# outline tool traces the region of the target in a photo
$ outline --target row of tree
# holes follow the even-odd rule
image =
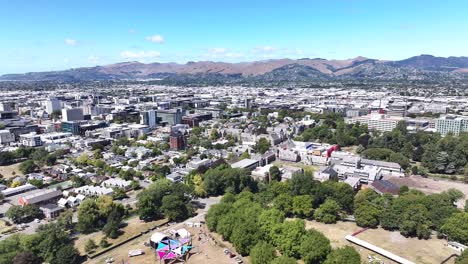
[[[380,226],[387,230],[399,230],[402,235],[427,239],[431,236],[432,230],[437,231],[440,236],[447,235],[449,239],[464,243],[468,242],[468,221],[463,224],[463,220],[467,220],[468,214],[457,209],[454,205],[455,202],[463,197],[463,193],[455,189],[451,189],[444,193],[426,195],[419,191],[402,188],[400,196],[396,197],[386,194],[382,196],[370,189],[361,190],[355,197],[354,202],[355,211],[354,214],[357,225],[364,227],[375,227]]]
[[[223,238],[232,242],[238,252],[243,255],[249,255],[253,264],[282,263],[295,263],[296,259],[302,259],[306,263],[360,263],[360,256],[353,248],[349,247],[332,250],[329,240],[321,233],[312,229],[306,231],[304,220],[285,221],[285,213],[275,208],[265,207],[262,203],[262,198],[257,194],[246,191],[236,195],[229,193],[225,194],[220,204],[212,206],[206,216],[206,222],[209,229],[221,234]],[[277,249],[283,256],[276,256]]]
[[[78,251],[74,248],[73,243],[69,236],[69,232],[66,225],[62,224],[64,223],[63,219],[59,219],[58,223],[52,223],[40,226],[35,234],[25,235],[27,234],[15,234],[1,241],[0,242],[0,263],[27,264],[39,264],[44,262],[54,264],[78,264],[84,262]]]

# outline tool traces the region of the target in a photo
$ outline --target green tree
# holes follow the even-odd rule
[[[107,240],[106,238],[102,238],[99,244],[100,247],[102,248],[106,248],[110,246],[110,244]]]
[[[360,256],[358,252],[352,247],[348,246],[346,246],[342,248],[333,249],[325,261],[324,264],[344,264],[342,263],[351,264],[360,264],[361,262]]]
[[[465,197],[464,193],[459,190],[454,188],[451,188],[446,191],[446,192],[449,197],[451,202],[454,203],[455,203],[459,200]]]
[[[13,264],[40,264],[43,262],[41,258],[31,252],[27,251],[23,251],[16,254],[16,255],[13,259]]]
[[[95,240],[89,239],[88,239],[85,245],[85,250],[88,254],[89,253],[93,251],[97,248],[97,246],[94,241]]]
[[[28,174],[34,172],[37,168],[36,164],[31,160],[25,160],[27,161],[23,161],[19,166],[19,170],[20,170],[22,174]]]
[[[43,218],[43,213],[39,208],[38,206],[29,204],[22,206],[18,206],[14,205],[9,208],[5,214],[5,215],[15,223],[22,223],[29,222],[36,218],[40,218],[39,219]]]
[[[331,199],[327,199],[314,213],[314,217],[317,221],[322,222],[327,224],[336,223],[337,220],[339,220],[339,213],[341,209],[338,203],[335,201]]]
[[[269,141],[265,138],[260,138],[259,140],[254,147],[255,151],[258,153],[263,154],[270,149],[271,145]]]
[[[243,152],[239,158],[241,160],[245,159],[249,159],[250,158],[250,154],[246,151],[244,153]]]
[[[401,217],[402,218],[400,226],[400,233],[406,237],[411,236],[416,236],[421,239],[421,238],[428,239],[430,236],[430,223],[428,220],[428,210],[423,205],[419,204],[411,204],[404,212]]]
[[[273,202],[275,208],[283,212],[286,216],[291,214],[293,210],[293,198],[291,195],[285,194],[281,194],[275,198]]]
[[[287,256],[281,256],[274,259],[271,263],[272,264],[295,264],[298,262],[295,259]]]
[[[57,222],[60,226],[66,230],[72,230],[74,226],[73,221],[73,211],[70,209],[68,209],[66,210],[60,214],[57,220]]]
[[[80,205],[78,209],[78,218],[77,229],[81,232],[87,234],[85,233],[90,233],[96,229],[99,225],[98,223],[100,218],[99,208],[94,200],[90,199],[85,199]]]
[[[270,264],[271,262],[275,257],[275,248],[270,244],[264,241],[260,241],[251,249],[250,254],[251,263],[254,264]]]
[[[179,221],[187,219],[192,213],[192,209],[190,206],[186,205],[184,200],[180,197],[176,195],[167,195],[169,196],[164,196],[162,200],[161,210],[162,210],[166,218],[171,221]]]
[[[445,233],[448,237],[451,240],[459,242],[463,244],[464,244],[468,243],[468,213],[466,212],[460,212],[454,214],[448,218],[441,228],[441,232]]]
[[[270,235],[272,238],[274,243],[280,250],[283,254],[290,257],[299,258],[300,256],[301,243],[303,235],[305,234],[305,224],[303,220],[294,220],[292,221],[286,221],[276,226],[270,231]]]
[[[313,198],[309,195],[302,195],[298,196],[294,196],[293,200],[292,209],[292,213],[300,217],[310,217],[312,212]]]
[[[325,260],[327,255],[330,253],[331,249],[330,241],[321,233],[313,229],[306,232],[302,239],[301,245],[299,250],[303,260],[306,264],[310,264],[321,263]]]
[[[354,215],[356,220],[356,224],[359,226],[364,227],[371,227],[373,228],[378,226],[379,224],[379,217],[381,213],[381,212],[378,207],[368,202],[363,204],[362,204],[355,210]]]
[[[285,214],[281,211],[277,209],[273,208],[268,208],[270,209],[264,210],[259,214],[258,221],[259,227],[262,233],[262,237],[264,238],[269,237],[270,230],[275,226],[282,223],[283,222],[285,218]]]
[[[119,209],[119,206],[115,206],[107,217],[107,221],[102,230],[103,232],[107,237],[115,239],[119,236],[119,229],[122,222],[123,214],[124,209]]]
[[[468,250],[464,250],[460,256],[456,258],[455,263],[456,264],[467,264],[468,262]]]
[[[72,244],[67,244],[69,245],[65,245],[57,250],[56,255],[56,257],[49,263],[54,264],[77,264],[82,263],[82,261],[81,256],[80,256],[78,251],[74,248]]]
[[[271,180],[280,181],[281,181],[281,172],[277,166],[273,166],[271,167],[270,167],[269,171],[269,175]]]

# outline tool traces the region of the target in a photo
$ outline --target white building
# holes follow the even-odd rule
[[[131,181],[127,181],[122,179],[116,178],[111,178],[102,182],[101,185],[102,187],[115,188],[119,188],[125,190],[129,190],[131,186]]]
[[[351,118],[346,120],[347,123],[351,123],[351,124],[359,122],[361,124],[365,124],[367,125],[369,130],[376,129],[374,130],[382,131],[384,132],[393,130],[397,126],[398,122],[406,120],[404,118],[395,116],[387,116],[382,114],[376,113],[371,113],[373,114],[363,116],[359,116]]]
[[[23,146],[34,147],[40,146],[42,145],[42,141],[40,136],[33,132],[30,132],[32,133],[20,135],[20,142]]]
[[[82,194],[92,196],[111,195],[113,194],[113,190],[110,188],[103,187],[97,186],[92,186],[86,185],[75,189],[75,192],[79,194]]]
[[[468,117],[462,116],[451,115],[447,115],[441,117],[436,120],[436,131],[443,135],[447,135],[447,134],[451,133],[455,135],[458,135],[463,132],[468,132]]]

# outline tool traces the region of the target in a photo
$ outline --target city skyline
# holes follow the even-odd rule
[[[133,6],[118,1],[111,4],[82,1],[75,3],[63,3],[59,1],[50,1],[46,3],[3,3],[0,23],[4,26],[3,35],[5,41],[0,42],[0,59],[4,62],[0,68],[0,74],[55,70],[102,65],[126,61],[155,62],[217,61],[234,62],[287,58],[307,58],[346,59],[361,56],[385,60],[398,60],[421,54],[431,54],[437,56],[464,56],[468,38],[463,32],[468,23],[463,16],[468,4],[462,1],[453,1],[449,4],[442,4],[437,1],[423,1],[380,3],[369,1],[335,1],[331,3],[311,3],[300,1],[293,5],[275,1],[261,1],[253,3],[240,1],[233,5],[220,4],[213,1],[195,3],[179,1],[174,3],[154,3],[148,2]]]

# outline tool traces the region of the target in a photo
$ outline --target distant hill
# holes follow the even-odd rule
[[[437,57],[430,55],[421,55],[398,61],[384,61],[362,57],[345,60],[329,60],[318,58],[311,59],[307,58],[295,60],[289,59],[280,59],[248,62],[232,63],[207,61],[189,62],[185,64],[171,63],[154,63],[146,64],[138,62],[126,62],[102,66],[47,72],[36,72],[21,74],[8,74],[0,76],[0,80],[23,81],[76,81],[99,80],[118,80],[161,79],[172,82],[192,82],[197,81],[221,83],[256,82],[276,82],[299,81],[304,82],[318,80],[352,80],[356,79],[383,80],[407,79],[412,80],[435,80],[439,78],[452,78],[459,79],[468,77],[468,57]]]

